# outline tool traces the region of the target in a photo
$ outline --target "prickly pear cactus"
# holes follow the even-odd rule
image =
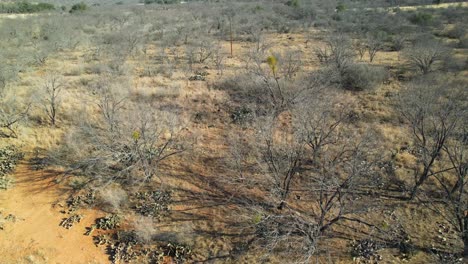
[[[63,219],[60,224],[60,226],[65,227],[63,228],[70,229],[75,223],[79,223],[82,219],[82,217],[84,216],[75,214],[71,216]]]
[[[73,213],[79,209],[79,208],[89,206],[95,203],[95,194],[93,191],[89,191],[81,195],[72,195],[68,198],[66,202],[68,209],[68,211],[64,211],[64,213]]]
[[[116,229],[115,228],[119,227],[122,219],[121,217],[115,214],[111,214],[101,218],[98,218],[96,221],[96,228],[104,230]]]
[[[135,199],[135,203],[134,207],[136,212],[142,215],[157,218],[163,216],[169,212],[169,206],[172,198],[170,191],[154,191],[150,192],[140,192],[136,194]]]
[[[18,162],[22,159],[24,155],[16,147],[10,146],[0,148],[0,190],[4,190],[9,188],[13,182],[12,178],[8,175],[14,170]]]

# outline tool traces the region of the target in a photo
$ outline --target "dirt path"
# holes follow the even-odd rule
[[[464,7],[468,7],[468,3],[464,2],[456,2],[454,3],[450,3],[434,4],[427,5],[413,6],[404,6],[398,7],[402,10],[415,10],[419,8],[442,8],[457,7],[459,6]]]
[[[104,249],[95,247],[91,237],[83,235],[86,226],[90,226],[93,222],[98,213],[92,210],[80,211],[85,216],[81,223],[75,225],[69,230],[59,226],[60,221],[66,215],[59,213],[60,209],[53,206],[56,201],[62,200],[65,196],[60,187],[53,181],[56,173],[45,171],[31,171],[26,164],[22,164],[16,169],[14,187],[6,191],[0,191],[0,220],[11,214],[16,217],[16,221],[4,221],[4,230],[0,230],[0,264],[35,263],[68,263],[109,263],[108,258],[105,254]]]
[[[466,2],[454,2],[456,3],[451,3],[433,4],[426,5],[410,6],[399,6],[385,7],[369,8],[365,8],[365,10],[389,11],[394,10],[392,9],[397,8],[403,11],[409,11],[428,8],[436,9],[441,8],[459,7],[466,8],[468,7],[468,3]],[[354,11],[359,11],[355,7]]]

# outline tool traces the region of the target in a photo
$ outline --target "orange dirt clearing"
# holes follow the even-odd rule
[[[60,185],[54,182],[58,172],[46,171],[38,171],[30,170],[27,164],[20,164],[13,176],[15,181],[14,185],[8,190],[0,192],[0,218],[4,223],[4,230],[0,230],[0,264],[37,263],[57,264],[62,263],[110,263],[102,247],[96,247],[93,243],[91,236],[85,236],[86,227],[94,223],[95,218],[99,216],[99,212],[92,210],[81,210],[77,213],[84,215],[82,222],[74,224],[72,228],[67,230],[59,225],[62,219],[68,215],[60,213],[60,205],[54,206],[58,201],[62,201],[66,198],[64,190]],[[9,214],[15,215],[16,220],[12,221],[2,220]]]

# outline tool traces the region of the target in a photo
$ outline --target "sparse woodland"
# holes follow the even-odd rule
[[[47,172],[64,194],[56,213],[62,215],[61,227],[71,229],[88,216],[82,212],[89,209],[102,214],[81,232],[107,255],[110,263],[464,263],[468,260],[468,45],[468,5],[462,1],[402,0],[351,0],[167,1],[89,1],[79,2],[54,0],[39,4],[16,1],[0,3],[0,196],[15,188],[15,167],[22,166],[31,171]],[[15,227],[0,209],[0,241],[3,230]]]

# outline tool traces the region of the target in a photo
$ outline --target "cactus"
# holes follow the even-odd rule
[[[89,227],[87,227],[87,231],[85,233],[86,236],[90,236],[94,231],[97,227],[96,224],[94,224]]]
[[[66,203],[68,208],[68,213],[72,213],[76,211],[79,208],[86,205],[92,205],[95,201],[95,195],[93,191],[90,191],[82,195],[75,196],[71,196],[67,199]]]
[[[8,175],[10,173],[14,170],[17,164],[24,156],[18,149],[12,146],[8,146],[6,147],[0,148],[0,189],[8,189],[12,185],[13,181]]]
[[[95,227],[99,229],[106,230],[114,229],[120,226],[121,220],[122,220],[121,217],[115,214],[111,214],[101,218],[96,219],[96,223]]]
[[[164,254],[162,255],[167,256],[168,256],[174,259],[176,263],[185,263],[187,259],[189,259],[192,253],[192,251],[190,247],[184,245],[169,243],[164,247],[160,249]]]
[[[136,194],[136,203],[134,207],[136,212],[142,215],[157,218],[165,214],[169,211],[169,205],[171,201],[171,191],[153,191],[151,192],[141,192]]]
[[[60,226],[65,227],[63,228],[70,229],[75,223],[79,223],[83,217],[84,216],[80,215],[75,214],[71,216],[66,218],[63,218],[60,224]]]
[[[93,241],[96,246],[96,247],[102,245],[110,244],[111,243],[110,238],[106,235],[98,235],[93,237]]]
[[[108,246],[108,251],[112,263],[126,263],[130,262],[143,263],[167,263],[167,261],[171,261],[171,263],[188,263],[192,256],[192,249],[185,245],[174,243],[143,243],[139,240],[136,231],[117,231],[111,236],[104,234],[97,235],[93,237],[94,244],[97,246],[106,245]],[[106,217],[98,219],[97,222],[101,222],[112,221],[109,219],[114,219],[115,215],[110,215]],[[95,228],[99,228],[98,223]]]
[[[1,189],[5,190],[11,187],[11,186],[13,182],[12,178],[7,175],[0,175],[0,191]]]
[[[132,243],[129,243],[119,242],[110,246],[111,249],[113,253],[111,257],[112,263],[130,262],[135,259],[138,255],[138,253],[134,251],[132,247]]]
[[[373,263],[377,263],[382,260],[382,257],[377,252],[381,247],[377,242],[371,239],[363,239],[365,240],[355,241],[351,244],[352,248],[352,254],[356,259],[360,259],[361,261],[366,263],[370,261]]]

